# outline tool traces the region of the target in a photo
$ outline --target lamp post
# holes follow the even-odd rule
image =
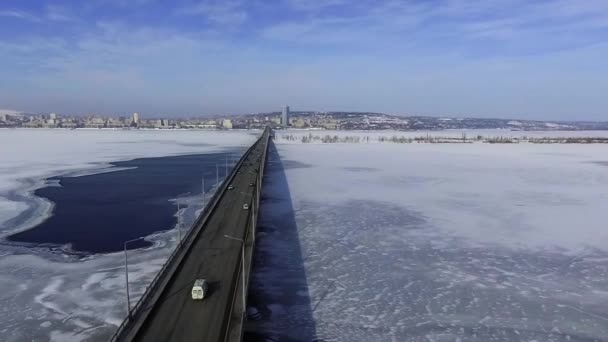
[[[130,240],[124,242],[125,267],[125,278],[126,288],[127,304],[128,318],[130,319],[132,318],[130,304],[130,294],[129,290],[128,271],[128,264],[127,247],[128,243],[129,243],[143,239],[143,237],[141,237]]]
[[[191,192],[187,192],[177,196],[176,200],[177,204],[177,227],[179,240],[177,245],[181,245],[182,241],[182,237],[181,228],[182,228],[180,212],[181,208],[181,204],[180,199],[182,197],[188,196],[192,193]]]
[[[245,278],[245,244],[244,240],[234,237],[228,235],[224,235],[224,237],[233,240],[237,241],[241,243],[242,251],[241,250],[242,258],[242,306],[243,314],[247,313],[246,312],[246,299]]]
[[[181,236],[181,224],[180,207],[180,203],[178,199],[177,204],[177,223],[177,227],[179,240],[178,244],[181,244],[182,239]]]
[[[205,178],[203,173],[202,180],[202,196],[203,208],[205,205]]]

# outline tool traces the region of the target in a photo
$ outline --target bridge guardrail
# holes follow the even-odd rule
[[[230,310],[227,311],[224,318],[223,334],[224,338],[224,342],[230,342],[231,332],[230,324],[234,307],[236,303],[237,293],[241,279],[238,275],[245,277],[245,295],[247,297],[253,259],[253,253],[255,245],[255,237],[261,192],[265,165],[269,140],[270,142],[270,129],[266,129],[260,140],[264,139],[265,147],[260,158],[261,163],[256,178],[256,187],[247,225],[243,241],[247,241],[248,235],[251,234],[251,247],[250,245],[251,256],[249,264],[249,268],[245,273],[247,274],[242,274],[243,265],[239,263],[235,270],[236,277],[233,277],[236,281],[231,284],[231,290],[232,298],[230,301],[231,305]],[[242,341],[243,325],[246,314],[246,309],[245,307],[239,321],[240,329],[240,335],[238,340]],[[241,263],[244,258],[240,256]],[[243,253],[242,248],[240,253]]]

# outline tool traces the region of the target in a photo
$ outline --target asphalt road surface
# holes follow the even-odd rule
[[[243,203],[252,207],[255,189],[249,184],[255,182],[260,162],[256,160],[261,157],[264,147],[262,138],[242,164],[232,183],[234,189],[226,190],[203,230],[192,244],[191,248],[176,271],[138,331],[133,331],[127,335],[127,340],[140,341],[223,341],[226,331],[226,318],[231,309],[234,289],[233,284],[240,279],[239,273],[241,245],[239,241],[229,239],[223,236],[228,235],[244,240],[250,218],[249,211],[243,209]],[[209,294],[203,301],[194,301],[191,297],[191,289],[196,278],[204,278],[210,282]]]

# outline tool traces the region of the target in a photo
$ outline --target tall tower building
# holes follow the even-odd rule
[[[137,113],[133,113],[132,121],[133,123],[138,125],[139,123],[139,114]]]
[[[289,118],[290,110],[289,106],[284,106],[282,111],[281,124],[285,127],[289,126]]]

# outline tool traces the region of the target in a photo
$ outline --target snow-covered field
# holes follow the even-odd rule
[[[278,156],[267,169],[270,179],[266,184],[258,246],[262,258],[252,281],[252,297],[260,302],[248,310],[255,321],[249,326],[252,331],[264,333],[271,341],[283,336],[309,341],[314,337],[327,341],[608,341],[608,151],[605,145],[388,144],[299,144],[277,141]]]
[[[90,256],[87,260],[79,261],[38,250],[2,244],[0,250],[0,341],[106,341],[126,315],[124,276],[124,256],[120,253]],[[53,205],[41,199],[33,198],[31,192],[38,187],[43,186],[45,177],[68,173],[72,175],[107,172],[108,162],[144,157],[155,157],[182,154],[218,152],[228,148],[249,147],[260,132],[173,131],[113,130],[86,130],[0,129],[0,237],[42,220],[50,214]],[[158,244],[149,249],[129,252],[129,277],[133,304],[143,292],[146,286],[160,268],[177,241],[175,231],[168,231],[149,238]],[[180,213],[184,226],[192,221],[201,203],[200,197],[180,198],[181,203],[191,203],[190,207]],[[31,219],[16,223],[14,218],[26,209],[32,212]]]

